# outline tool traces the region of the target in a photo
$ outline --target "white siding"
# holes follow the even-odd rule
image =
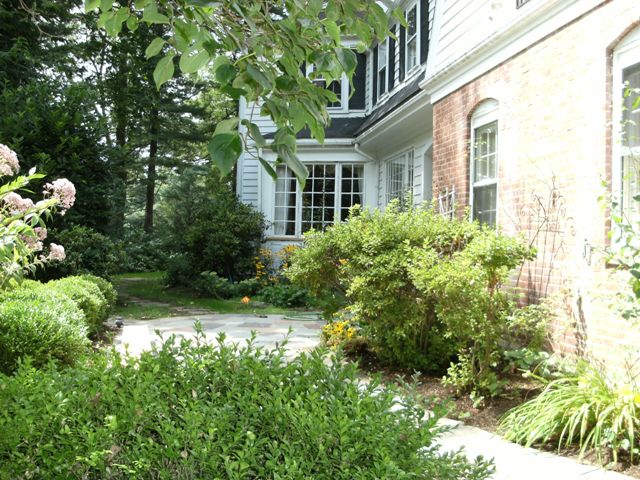
[[[438,7],[442,9],[436,51],[430,53],[435,54],[434,72],[439,70],[462,56],[469,50],[469,46],[478,45],[521,15],[525,14],[529,10],[525,7],[517,9],[515,0],[441,0]],[[536,2],[543,2],[546,0],[536,0]]]

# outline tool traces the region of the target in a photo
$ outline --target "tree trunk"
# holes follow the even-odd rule
[[[149,136],[149,154],[147,168],[146,202],[145,209],[144,232],[149,233],[153,232],[154,214],[155,193],[156,179],[156,171],[158,144],[159,114],[157,105],[153,105],[150,113]]]
[[[127,196],[127,169],[128,165],[127,158],[128,154],[127,149],[128,111],[126,93],[128,89],[128,81],[127,64],[126,59],[121,56],[118,62],[118,71],[116,85],[117,90],[114,94],[114,113],[116,146],[117,150],[113,171],[115,179],[114,194],[112,229],[114,236],[121,237],[124,231]]]

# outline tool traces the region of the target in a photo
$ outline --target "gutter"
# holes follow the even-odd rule
[[[356,153],[357,153],[366,158],[369,162],[374,162],[378,160],[360,149],[360,143],[358,142],[354,142],[353,145]]]

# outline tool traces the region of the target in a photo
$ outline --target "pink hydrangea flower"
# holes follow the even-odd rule
[[[38,251],[42,251],[43,247],[43,243],[36,238],[28,236],[24,235],[26,236],[22,236],[22,238],[24,242],[28,247],[30,249],[37,252]]]
[[[38,239],[41,240],[45,240],[47,237],[48,233],[46,228],[40,227],[35,227],[34,230]]]
[[[19,169],[19,164],[17,154],[7,146],[3,144],[0,144],[0,176],[10,176],[18,173]]]
[[[64,178],[61,178],[45,185],[43,193],[47,196],[54,198],[58,201],[62,208],[61,215],[72,206],[75,201],[76,189],[72,182]]]
[[[56,260],[61,261],[65,259],[66,257],[65,250],[63,246],[55,244],[56,243],[51,243],[50,246],[50,250],[49,259],[52,260]]]
[[[8,208],[12,215],[15,214],[24,212],[35,206],[32,200],[27,198],[23,198],[18,194],[14,192],[10,192],[4,197],[3,202]]]

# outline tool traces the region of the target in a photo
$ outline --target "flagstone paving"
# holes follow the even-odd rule
[[[124,350],[125,345],[130,354],[137,355],[159,341],[156,330],[166,337],[173,334],[191,339],[195,335],[194,326],[196,320],[200,323],[205,334],[213,341],[220,332],[226,333],[226,342],[243,342],[251,336],[253,330],[256,334],[255,344],[259,346],[274,347],[285,339],[291,329],[286,347],[287,351],[291,354],[312,349],[319,343],[320,331],[324,323],[320,320],[308,319],[290,319],[281,315],[271,315],[259,316],[252,314],[207,314],[179,316],[152,320],[131,320],[125,319],[125,324],[115,341],[119,349]]]
[[[225,332],[227,342],[244,342],[254,330],[256,334],[255,345],[273,347],[284,340],[291,329],[286,349],[291,356],[303,351],[311,350],[319,343],[320,331],[324,323],[320,320],[286,318],[281,315],[268,315],[210,314],[198,315],[190,314],[183,316],[151,320],[127,320],[116,340],[117,347],[124,350],[125,345],[129,352],[136,355],[151,348],[152,344],[158,341],[156,329],[166,336],[173,334],[189,338],[194,336],[194,322],[199,320],[206,335],[213,340],[220,332]],[[628,480],[632,477],[581,464],[572,459],[516,445],[486,431],[447,419],[442,419],[441,423],[451,426],[451,430],[439,438],[442,452],[458,450],[463,447],[468,457],[472,459],[479,455],[494,459],[496,471],[491,480]]]

